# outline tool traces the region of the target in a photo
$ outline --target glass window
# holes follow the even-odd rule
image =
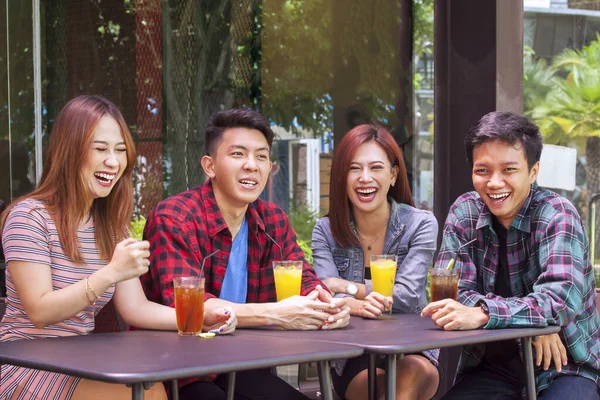
[[[318,139],[321,143],[319,153],[330,153],[336,140],[354,125],[373,119],[388,128],[405,150],[417,203],[431,204],[431,190],[419,189],[420,182],[428,179],[418,168],[431,168],[431,161],[423,165],[422,158],[431,158],[429,133],[431,121],[433,2],[429,0],[363,1],[242,0],[201,2],[190,0],[151,1],[139,2],[110,0],[85,2],[73,0],[42,1],[44,54],[44,99],[47,133],[51,130],[53,119],[67,100],[81,93],[102,94],[120,106],[135,136],[139,154],[136,182],[136,211],[144,215],[162,198],[197,185],[205,179],[198,162],[203,152],[203,129],[213,111],[234,107],[253,107],[268,117],[281,140]],[[417,97],[411,85],[410,25],[404,9],[410,5],[415,15],[415,65],[418,70]],[[327,188],[315,183],[323,197]],[[419,109],[417,121],[413,120],[412,109]],[[288,198],[267,194],[271,198]],[[273,184],[272,190],[282,189]]]
[[[553,187],[552,183],[547,185],[571,200],[586,222],[590,219],[589,202],[593,195],[600,192],[600,111],[597,106],[600,102],[600,82],[597,68],[600,60],[600,0],[579,0],[557,1],[552,0],[545,8],[525,8],[524,112],[540,126],[546,144],[564,146],[576,150],[575,186],[569,188]],[[600,235],[595,234],[595,241],[591,247],[596,259],[600,258]],[[596,227],[588,226],[590,233],[600,227],[597,222]]]
[[[8,2],[5,7],[0,7],[0,67],[2,74],[0,89],[0,208],[7,205],[14,199],[32,190],[35,179],[35,154],[33,131],[33,106],[33,60],[32,37],[32,13],[31,4],[27,2]]]
[[[272,155],[284,181],[273,180],[263,195],[288,209],[291,192],[303,189],[304,205],[319,214],[327,211],[328,177],[322,173],[329,165],[334,142],[357,124],[372,120],[386,126],[404,149],[416,204],[429,209],[432,203],[431,173],[432,169],[433,0],[364,1],[360,0],[229,0],[213,1],[179,0],[160,1],[104,0],[41,0],[43,119],[44,141],[48,139],[56,115],[68,100],[80,94],[101,94],[115,103],[122,111],[136,141],[139,158],[134,180],[136,214],[145,215],[163,198],[199,184],[205,179],[198,161],[203,153],[203,129],[213,111],[234,107],[251,107],[263,113],[271,122],[280,142]],[[33,105],[31,3],[9,1],[2,8],[9,18],[1,18],[0,64],[5,72],[5,84],[0,91],[0,124],[4,125],[0,138],[0,182],[5,202],[33,188]]]
[[[212,112],[233,107],[251,107],[265,114],[279,137],[273,149],[274,172],[263,197],[275,201],[286,210],[299,211],[296,220],[328,212],[329,170],[334,145],[352,126],[372,120],[388,128],[404,150],[416,205],[427,209],[432,206],[433,131],[433,0],[223,0],[217,1],[161,0],[41,0],[41,30],[43,143],[47,143],[56,115],[68,100],[80,94],[99,94],[111,100],[121,109],[137,144],[138,162],[134,176],[135,214],[144,216],[162,199],[205,181],[199,161],[203,153],[203,130]],[[0,193],[0,202],[7,203],[33,189],[35,173],[32,26],[32,2],[6,2],[0,9],[0,66],[4,72],[0,93]],[[297,201],[290,209],[291,197]]]
[[[0,212],[15,199],[31,191],[35,182],[35,151],[33,131],[34,124],[32,28],[32,13],[31,2],[6,2],[0,9],[0,69],[1,73],[0,86]],[[4,277],[4,256],[0,244],[0,297],[5,296]]]

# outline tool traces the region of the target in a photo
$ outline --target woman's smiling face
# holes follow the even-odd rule
[[[104,116],[98,123],[94,132],[93,140],[86,159],[83,170],[83,178],[87,186],[92,199],[107,197],[123,173],[127,165],[127,150],[120,127],[116,120],[109,116]]]
[[[374,141],[368,141],[358,147],[351,162],[347,177],[347,195],[353,207],[354,211],[371,212],[383,206],[387,206],[387,196],[390,186],[396,179],[397,171],[397,167],[393,167],[386,153],[380,145]]]

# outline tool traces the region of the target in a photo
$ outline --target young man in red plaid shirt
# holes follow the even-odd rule
[[[258,199],[267,182],[272,166],[270,152],[274,135],[267,120],[261,115],[251,110],[228,110],[215,113],[205,131],[205,155],[201,160],[202,167],[210,179],[202,185],[164,200],[149,215],[143,237],[151,242],[150,271],[140,278],[148,299],[174,307],[173,278],[177,276],[197,276],[204,261],[206,309],[230,305],[237,316],[239,327],[275,325],[285,329],[334,329],[346,326],[349,321],[349,310],[343,299],[334,299],[322,286],[313,269],[305,260],[287,216],[277,205]],[[303,395],[267,370],[239,372],[236,378],[236,399],[307,399]],[[277,302],[272,266],[274,260],[303,260],[301,295]],[[225,377],[218,376],[212,383],[196,380],[180,382],[180,399],[224,399]]]

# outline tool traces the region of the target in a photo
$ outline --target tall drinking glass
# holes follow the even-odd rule
[[[276,288],[277,302],[296,295],[300,295],[301,289],[303,260],[296,260],[294,261],[273,261],[273,270]]]
[[[458,269],[434,268],[430,268],[430,281],[431,301],[433,302],[448,298],[455,300],[457,300],[459,271]]]
[[[202,332],[204,312],[204,301],[205,279],[197,277],[177,277],[173,279],[175,298],[175,306],[178,330],[179,335],[184,336],[195,336]]]
[[[397,255],[393,255],[391,254],[387,255],[370,255],[370,265],[373,291],[377,292],[387,297],[393,296],[393,291],[397,267]],[[391,307],[388,311],[391,313]]]

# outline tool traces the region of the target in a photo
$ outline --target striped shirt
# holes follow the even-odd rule
[[[114,290],[114,285],[104,292],[96,303],[64,321],[41,329],[35,327],[24,309],[11,277],[11,261],[21,261],[30,262],[31,275],[48,265],[51,270],[53,290],[58,290],[69,286],[85,278],[106,264],[107,260],[101,260],[95,244],[95,231],[92,217],[78,229],[79,249],[84,259],[83,264],[77,264],[64,254],[55,224],[42,202],[26,199],[15,206],[11,211],[6,221],[2,235],[2,240],[6,261],[6,285],[7,289],[6,312],[0,323],[0,341],[27,340],[41,338],[90,334],[94,328],[94,318],[100,310],[112,297]],[[8,365],[2,365],[0,379],[0,399],[10,398],[22,400],[39,399],[70,399],[80,378]]]
[[[568,352],[568,364],[562,368],[562,374],[577,375],[590,379],[600,386],[599,372],[600,366],[600,322],[595,303],[596,297],[594,275],[588,252],[588,242],[583,223],[575,208],[569,201],[553,192],[540,188],[534,183],[525,203],[507,231],[507,253],[510,288],[515,297],[503,298],[494,294],[497,278],[499,247],[498,237],[492,227],[492,214],[476,192],[470,192],[459,197],[451,207],[444,227],[443,242],[436,261],[436,267],[446,267],[451,258],[456,255],[455,268],[460,268],[459,301],[468,306],[475,306],[481,301],[485,302],[490,312],[490,321],[482,328],[487,329],[514,327],[542,327],[553,325],[561,325],[560,337]],[[458,377],[464,371],[479,364],[485,351],[485,345],[464,347],[459,364]],[[546,389],[555,377],[560,375],[552,364],[546,372],[540,366],[535,369],[537,392]],[[476,238],[476,241],[456,254],[456,250],[460,245]]]

